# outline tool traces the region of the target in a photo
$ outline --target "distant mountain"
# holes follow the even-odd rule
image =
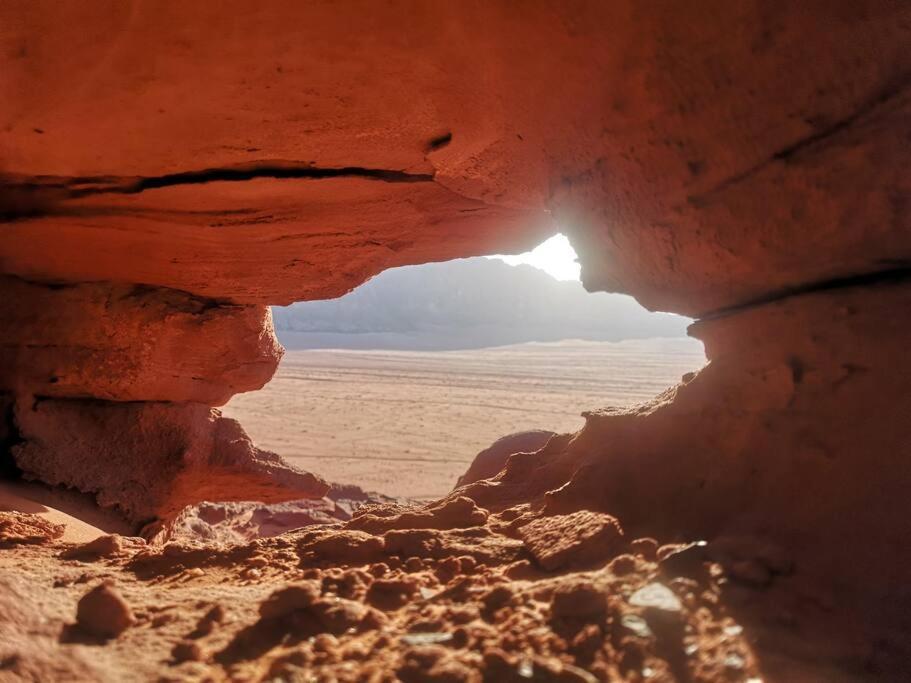
[[[542,271],[529,265],[511,266],[497,259],[473,258],[387,270],[345,296],[333,300],[302,302],[273,309],[278,338],[288,349],[329,348],[427,350],[465,349],[529,342],[547,342],[568,339],[611,341],[638,338],[684,336],[689,319],[669,314],[649,313],[628,296],[603,293],[587,293],[578,281],[559,281]]]

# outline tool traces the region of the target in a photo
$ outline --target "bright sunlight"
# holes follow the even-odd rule
[[[496,255],[488,257],[502,260],[511,265],[528,264],[545,271],[557,280],[580,280],[580,264],[576,261],[577,255],[565,234],[558,233],[539,245],[531,251],[516,255]]]

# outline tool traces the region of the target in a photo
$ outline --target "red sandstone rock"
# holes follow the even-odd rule
[[[260,604],[259,612],[261,617],[265,619],[279,618],[288,615],[297,610],[308,608],[320,598],[321,592],[318,585],[314,582],[306,582],[289,586],[274,593],[265,601]]]
[[[12,511],[0,511],[0,548],[9,547],[21,544],[41,544],[50,542],[62,536],[65,530],[63,525],[53,523],[37,515]]]
[[[261,388],[273,374],[283,353],[273,333],[270,310],[260,306],[230,306],[177,291],[130,285],[80,284],[48,287],[10,278],[0,278],[0,318],[5,324],[0,327],[0,390],[54,397],[88,397],[124,401],[192,401],[221,406],[235,393]]]
[[[799,595],[814,594],[814,601],[863,604],[876,618],[863,627],[852,617],[821,616],[797,610],[797,620],[807,624],[825,620],[827,637],[805,644],[818,657],[830,657],[830,647],[860,661],[864,657],[857,645],[879,630],[902,631],[902,609],[872,586],[894,586],[894,569],[911,564],[911,546],[898,540],[908,530],[904,493],[911,488],[911,470],[904,465],[911,454],[904,426],[911,411],[911,380],[907,360],[907,324],[894,312],[911,307],[911,287],[900,281],[810,293],[694,325],[691,331],[704,340],[710,363],[690,380],[645,405],[589,413],[586,426],[567,446],[530,456],[514,474],[509,466],[493,488],[480,483],[458,491],[495,511],[494,500],[546,496],[548,509],[565,510],[595,506],[620,514],[630,534],[646,533],[660,538],[675,532],[709,540],[706,554],[693,558],[693,569],[711,558],[756,581],[760,576],[752,562],[794,571],[778,599],[800,601]],[[748,598],[744,611],[756,620],[777,618],[780,602]],[[782,631],[767,629],[769,651],[787,647]],[[668,560],[682,546],[673,546],[658,555]],[[711,547],[718,538],[727,537],[716,553]]]
[[[312,3],[213,6],[136,3],[112,8],[91,3],[6,3],[0,11],[4,96],[0,97],[0,271],[52,284],[80,281],[174,288],[219,302],[280,303],[341,293],[388,266],[527,247],[558,224],[573,238],[588,288],[628,291],[650,307],[701,314],[732,308],[726,316],[698,323],[693,333],[705,340],[711,365],[655,401],[632,409],[593,410],[575,437],[554,437],[540,453],[513,459],[497,478],[460,489],[485,510],[527,506],[497,526],[471,513],[446,530],[401,526],[444,523],[428,511],[374,510],[359,523],[387,531],[321,530],[297,536],[293,546],[301,563],[378,563],[384,557],[395,572],[471,552],[479,559],[484,586],[457,577],[439,598],[463,603],[499,578],[484,569],[502,562],[514,567],[523,547],[503,534],[588,508],[619,514],[628,528],[664,539],[765,536],[798,568],[785,586],[759,558],[734,554],[722,562],[767,569],[774,600],[750,588],[738,608],[757,624],[796,624],[792,629],[757,628],[768,659],[765,674],[782,680],[834,680],[864,673],[898,678],[908,660],[908,285],[874,286],[877,277],[906,272],[911,258],[908,158],[909,7],[898,2],[752,3],[359,4],[354,12]],[[105,339],[107,295],[122,285],[99,284],[97,305],[62,296],[63,338],[70,344],[103,341],[101,352],[67,346],[67,358],[26,347],[29,336],[9,325],[0,370],[19,405],[13,425],[1,428],[31,475],[97,492],[135,515],[172,514],[182,505],[223,490],[276,499],[281,467],[258,452],[252,466],[186,446],[187,425],[215,422],[198,406],[41,402],[32,410],[30,395],[86,391],[86,398],[196,397],[214,403],[262,378],[221,366],[219,357],[194,341],[178,353],[123,354]],[[725,594],[680,590],[689,641],[630,610],[616,585],[603,647],[590,648],[591,636],[569,640],[543,623],[532,595],[510,590],[515,599],[494,612],[505,621],[469,620],[457,657],[440,647],[400,649],[391,636],[331,636],[275,654],[287,632],[263,630],[219,652],[217,676],[296,677],[318,668],[342,676],[353,660],[366,675],[468,677],[473,666],[489,678],[586,676],[553,655],[573,646],[597,678],[752,678],[759,674],[749,646],[714,611],[725,604]],[[19,604],[22,590],[0,590],[1,661],[14,675],[35,680],[102,678],[41,619],[28,622],[23,613],[45,609],[45,596]],[[182,294],[142,299],[160,313],[111,308],[120,328],[144,319],[158,341],[190,338]],[[612,577],[637,590],[652,578],[632,555],[612,562]],[[256,311],[217,317],[227,333],[265,328]],[[161,677],[156,665],[110,656],[121,676]],[[9,550],[17,564],[4,581],[17,578],[23,562],[46,559],[41,544]],[[249,360],[269,345],[224,340],[226,356]],[[858,286],[824,293],[810,292],[846,277]],[[174,565],[213,555],[202,549],[168,558]],[[43,317],[34,331],[42,345],[57,322]],[[256,567],[240,567],[246,582],[270,580]],[[277,547],[272,560],[287,571],[290,547]],[[267,470],[251,490],[239,474]],[[225,562],[250,559],[248,549],[221,557]],[[248,464],[252,448],[230,435]],[[360,610],[345,603],[337,626]],[[54,388],[58,363],[70,383]],[[419,621],[406,605],[402,626]]]
[[[37,218],[4,226],[11,233],[0,245],[0,256],[6,271],[35,281],[58,280],[73,281],[112,280],[180,290],[208,299],[245,304],[287,304],[297,300],[334,298],[342,295],[386,268],[464,256],[525,251],[556,231],[549,217],[540,211],[509,209],[460,196],[433,182],[393,183],[355,178],[322,180],[259,180],[248,182],[193,185],[134,195],[114,195],[101,201],[104,205],[119,204],[120,208],[96,210],[97,198],[76,201],[73,211],[91,214],[90,229],[63,221]],[[132,228],[124,230],[125,213]],[[50,268],[46,262],[49,255],[56,263]]]
[[[236,543],[274,536],[298,528],[314,525],[321,525],[350,520],[353,512],[365,506],[387,504],[395,500],[383,495],[365,491],[358,486],[333,484],[325,497],[302,499],[279,503],[206,501],[187,507],[155,528],[146,529],[157,543],[174,540]]]
[[[238,423],[201,404],[133,403],[113,403],[70,400],[40,400],[32,405],[22,404],[16,410],[22,442],[13,449],[14,460],[27,477],[96,494],[101,506],[118,508],[133,523],[168,518],[187,506],[209,499],[278,501],[307,497],[320,498],[330,487],[317,477],[287,466],[277,455],[254,448]]]
[[[137,10],[140,17],[96,8],[4,9],[8,93],[0,106],[1,151],[5,166],[4,213],[16,218],[0,248],[5,270],[34,279],[132,281],[261,304],[337,295],[387,266],[526,247],[543,233],[534,225],[550,208],[578,245],[586,284],[593,289],[622,289],[662,309],[705,313],[818,280],[881,269],[883,260],[908,259],[906,216],[890,198],[907,194],[907,137],[895,133],[906,114],[908,9],[900,3],[777,6],[643,7],[631,1],[526,7],[519,17],[510,5],[401,7],[370,4],[351,12],[287,2],[275,7],[183,8]],[[289,169],[309,177],[274,179]],[[103,27],[88,39],[83,26]],[[188,55],[183,40],[199,47]],[[323,169],[342,177],[318,177]]]
[[[520,527],[518,533],[540,566],[551,571],[567,566],[583,566],[591,564],[603,563],[615,555],[621,546],[623,533],[617,520],[609,515],[583,510],[572,514],[538,518]]]
[[[494,477],[502,470],[510,456],[516,453],[528,453],[536,451],[545,446],[554,433],[544,430],[535,430],[512,434],[501,438],[489,447],[477,454],[465,474],[458,479],[457,487],[477,482],[477,481]]]
[[[298,528],[313,525],[329,524],[349,518],[347,514],[340,512],[334,502],[325,498],[313,499],[304,499],[272,504],[253,502],[204,502],[185,508],[161,527],[155,536],[156,540],[190,540],[222,543],[234,543],[270,537]]]
[[[454,496],[437,503],[431,504],[421,509],[402,508],[400,513],[381,516],[374,514],[370,508],[363,508],[348,524],[348,528],[364,530],[375,534],[395,529],[455,529],[480,526],[486,522],[488,515],[487,511],[481,509],[468,497]]]
[[[123,538],[115,533],[110,535],[104,535],[86,543],[71,548],[60,555],[64,559],[77,559],[90,561],[105,558],[110,558],[119,555],[124,552],[124,545]]]
[[[129,606],[116,589],[108,583],[104,583],[90,590],[78,603],[76,616],[79,626],[92,635],[104,638],[114,638],[118,636],[136,621]]]

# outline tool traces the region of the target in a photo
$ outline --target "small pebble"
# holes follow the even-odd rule
[[[724,664],[727,668],[739,670],[744,668],[746,663],[744,658],[740,655],[736,653],[728,653],[724,660]]]
[[[190,641],[180,641],[172,648],[172,656],[175,663],[181,663],[189,661],[201,661],[202,657],[202,651],[200,647],[196,642]]]
[[[271,619],[280,618],[290,614],[295,611],[309,607],[320,597],[320,586],[315,582],[300,582],[275,591],[260,605],[259,610],[260,616],[264,619]]]
[[[103,583],[90,591],[78,601],[76,618],[77,622],[84,630],[94,635],[105,638],[113,638],[118,636],[135,622],[135,618],[128,604],[110,583]]]
[[[680,601],[672,591],[662,584],[658,583],[651,583],[636,591],[629,597],[629,603],[634,606],[641,607],[649,607],[671,612],[679,612],[683,609]]]
[[[647,623],[643,618],[632,614],[625,614],[621,619],[621,623],[624,627],[632,632],[637,636],[646,638],[652,636],[652,632]]]
[[[453,639],[453,634],[446,632],[429,632],[425,633],[413,633],[402,636],[402,640],[405,644],[413,646],[435,644],[440,644],[448,642]]]
[[[533,662],[527,658],[520,661],[518,667],[517,671],[518,675],[524,678],[529,678],[529,679],[534,677],[534,669]]]

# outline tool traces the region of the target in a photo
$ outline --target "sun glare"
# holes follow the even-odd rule
[[[488,257],[502,260],[511,265],[527,264],[543,270],[558,280],[580,280],[580,264],[576,261],[577,255],[565,234],[558,233],[539,245],[531,251],[516,255],[495,255]]]

